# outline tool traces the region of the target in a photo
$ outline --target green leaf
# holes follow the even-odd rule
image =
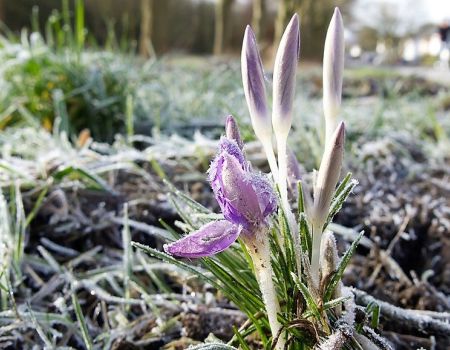
[[[176,188],[173,184],[166,179],[162,180],[169,188],[172,194],[177,198],[181,200],[185,204],[189,207],[195,211],[200,212],[198,213],[208,214],[212,213],[211,210],[210,210],[194,200],[184,193]]]
[[[369,314],[371,314],[371,326],[374,330],[375,329],[378,327],[379,323],[380,311],[380,307],[377,303],[373,302],[374,303],[370,302],[366,307],[366,312]]]
[[[358,183],[355,179],[350,179],[352,173],[349,173],[346,177],[341,183],[335,193],[333,200],[331,204],[330,209],[327,220],[323,228],[323,231],[333,219],[336,214],[341,210],[343,204],[347,199],[349,195],[350,195],[354,188]]]
[[[300,239],[302,247],[302,251],[308,253],[309,260],[311,261],[312,253],[312,237],[307,220],[305,213],[300,213],[299,218],[299,229]]]
[[[324,303],[323,308],[325,310],[331,309],[340,304],[341,304],[347,300],[351,298],[347,296],[345,297],[340,297],[329,301]]]
[[[297,275],[294,274],[294,273],[290,273],[297,287],[302,294],[313,316],[317,318],[317,319],[321,319],[321,315],[319,309],[319,308],[308,288],[303,282],[301,282]]]
[[[167,254],[150,247],[137,242],[132,241],[131,243],[133,247],[140,249],[151,256],[155,257],[166,262],[173,264],[188,272],[189,272],[203,280],[212,285],[219,290],[222,289],[220,285],[213,279],[212,279],[202,272],[198,270],[190,265],[178,260]]]
[[[350,172],[348,172],[337,188],[334,194],[334,198],[333,199],[337,198],[342,192],[345,188],[351,179],[352,177],[352,173]]]
[[[232,328],[236,337],[239,342],[239,343],[243,350],[251,350],[247,343],[246,343],[244,339],[239,332],[239,331],[234,324]]]
[[[84,47],[85,36],[85,32],[84,17],[85,16],[84,9],[84,0],[76,0],[75,9],[75,29],[76,43],[79,55],[81,55],[81,52]]]
[[[31,222],[32,221],[39,210],[44,199],[46,194],[47,194],[49,188],[49,184],[47,184],[41,192],[36,200],[34,205],[32,209],[28,215],[27,216],[25,222],[25,227],[28,227]]]
[[[297,206],[298,208],[298,217],[300,214],[305,212],[305,207],[303,189],[302,182],[300,181],[297,182],[298,198]]]
[[[237,350],[237,349],[231,346],[225,344],[217,343],[212,343],[210,344],[205,344],[199,345],[192,347],[189,348],[189,350]]]
[[[336,271],[333,275],[326,289],[324,297],[324,302],[329,301],[337,285],[342,278],[344,272],[351,258],[354,253],[357,246],[364,234],[363,230],[358,235],[344,255],[339,264]]]
[[[83,180],[93,185],[95,189],[105,190],[111,193],[116,193],[103,179],[96,175],[81,167],[75,166],[68,166],[59,170],[53,174],[53,179],[60,181],[66,177],[71,177],[77,179]]]
[[[88,350],[93,350],[93,345],[92,340],[89,334],[86,322],[80,305],[77,297],[76,294],[75,290],[73,290],[72,295],[72,302],[74,309],[79,325],[82,335],[83,340],[87,349]]]

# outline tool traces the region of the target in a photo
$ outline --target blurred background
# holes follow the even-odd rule
[[[257,36],[263,51],[269,50],[278,43],[283,29],[294,12],[301,14],[302,22],[302,59],[321,60],[323,41],[318,39],[324,37],[333,8],[339,6],[345,18],[348,53],[353,59],[380,64],[434,64],[439,58],[448,60],[448,49],[445,45],[450,18],[450,3],[444,0],[398,0],[277,0],[134,0],[130,1],[110,0],[86,1],[85,8],[86,39],[90,44],[131,50],[145,56],[169,53],[206,55],[213,54],[237,54],[240,49],[242,34],[247,24],[251,24]],[[73,4],[54,0],[19,0],[14,2],[2,0],[0,4],[0,19],[7,30],[18,34],[23,28],[48,34],[50,27],[56,28],[59,24],[63,30],[68,30],[68,23],[63,21],[64,12],[73,10]]]
[[[22,0],[12,1],[0,0],[2,43],[0,55],[4,64],[1,70],[5,88],[0,95],[0,104],[5,112],[0,115],[0,128],[33,119],[49,131],[53,127],[55,118],[60,118],[63,126],[71,136],[87,129],[97,140],[111,142],[117,132],[124,133],[127,125],[135,128],[138,133],[150,134],[152,129],[189,134],[196,127],[212,129],[225,114],[234,113],[238,118],[246,116],[239,80],[239,59],[242,36],[246,25],[251,24],[256,34],[269,79],[275,50],[283,29],[294,12],[301,15],[301,79],[305,79],[300,96],[318,97],[321,93],[320,70],[325,33],[334,7],[339,6],[344,17],[346,45],[346,67],[349,74],[343,96],[388,96],[396,89],[403,94],[421,90],[441,95],[444,107],[450,103],[437,84],[449,85],[449,33],[450,2],[443,0],[333,0],[275,0],[135,0],[131,1],[107,0],[92,1]],[[133,123],[125,123],[127,109]],[[24,116],[24,109],[29,113],[28,118]],[[191,125],[185,128],[186,120]]]

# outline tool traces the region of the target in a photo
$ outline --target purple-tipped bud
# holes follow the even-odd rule
[[[248,231],[252,231],[257,227],[265,223],[265,218],[276,210],[276,197],[268,181],[263,177],[251,172],[247,162],[245,161],[241,151],[233,141],[223,138],[221,142],[220,152],[213,161],[209,170],[209,179],[216,198],[226,219],[236,224],[241,225]]]
[[[290,149],[288,149],[287,152],[287,168],[288,182],[289,186],[293,192],[297,187],[297,182],[301,180],[301,174],[304,173],[304,170],[300,164],[294,152]]]
[[[320,264],[322,279],[327,279],[336,271],[339,259],[338,256],[336,240],[332,232],[327,230],[323,234],[321,239],[320,254]]]
[[[225,220],[222,220],[210,223],[205,225],[197,231],[190,234],[175,242],[169,244],[165,244],[163,248],[169,254],[176,256],[188,258],[197,258],[209,256],[219,253],[229,247],[238,237],[242,229],[241,227]]]
[[[293,102],[295,91],[295,84],[297,67],[298,63],[300,44],[299,19],[297,14],[294,14],[283,35],[276,55],[273,76],[273,106],[272,123],[276,134],[287,135],[290,129],[292,121],[292,114]]]
[[[326,230],[321,237],[320,254],[321,285],[326,285],[334,272],[336,272],[338,266],[339,260],[336,241],[334,234],[330,231]],[[334,291],[333,295],[333,299],[341,297],[341,291],[342,285],[340,281]],[[340,313],[341,309],[341,305],[335,307],[336,311]]]
[[[239,129],[237,124],[233,116],[229,115],[226,119],[226,123],[225,127],[226,133],[226,137],[229,139],[234,140],[241,150],[243,149],[244,145],[240,135]]]
[[[336,186],[340,176],[344,152],[345,130],[345,126],[343,122],[341,122],[335,131],[332,137],[326,146],[320,165],[314,191],[314,221],[318,224],[322,225],[325,223]]]
[[[243,86],[246,99],[251,118],[252,124],[255,134],[262,143],[266,142],[266,140],[271,138],[272,128],[267,106],[266,93],[263,68],[260,56],[258,50],[254,34],[250,26],[246,26],[243,42],[241,57],[241,65]]]
[[[345,48],[344,37],[344,28],[342,18],[339,9],[336,7],[328,29],[325,42],[323,62],[323,103],[327,133],[326,138],[330,138],[336,126],[336,119],[341,103],[342,88],[344,64],[344,52]]]

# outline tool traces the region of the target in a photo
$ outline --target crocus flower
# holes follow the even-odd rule
[[[300,43],[299,22],[298,14],[294,14],[283,35],[275,59],[273,78],[273,101],[272,122],[277,143],[278,157],[278,167],[279,171],[277,181],[279,186],[282,202],[285,212],[289,211],[288,197],[287,192],[287,159],[286,146],[288,134],[292,123],[292,115],[296,76],[299,54]],[[292,225],[291,229],[296,232],[296,228]],[[293,224],[294,220],[289,220]]]
[[[256,135],[261,142],[266,142],[266,140],[271,138],[272,127],[267,106],[266,92],[263,67],[261,59],[257,46],[254,34],[250,26],[246,26],[243,42],[241,57],[241,66],[243,86],[246,99],[251,118],[252,125]]]
[[[332,232],[328,230],[324,230],[326,231],[322,234],[320,252],[320,267],[322,279],[327,279],[336,271],[339,259],[338,254],[336,240]]]
[[[220,141],[219,152],[211,164],[209,171],[209,178],[213,191],[226,220],[209,223],[198,230],[173,243],[164,246],[165,251],[170,254],[182,257],[195,258],[210,256],[226,249],[242,234],[250,237],[262,227],[267,225],[266,218],[276,210],[277,204],[275,194],[268,180],[263,176],[252,171],[250,165],[246,160],[241,149],[235,141],[223,136]]]
[[[247,26],[244,36],[241,55],[241,66],[243,86],[253,128],[256,136],[262,144],[267,157],[272,174],[275,180],[278,176],[278,168],[273,150],[272,137],[272,124],[267,106],[267,102],[263,67],[257,46],[254,34],[250,26]]]
[[[342,86],[344,65],[344,51],[345,47],[344,40],[344,28],[342,18],[339,9],[336,8],[329,25],[325,41],[323,61],[323,104],[326,127],[326,142],[330,139],[336,127],[336,119],[341,103]]]
[[[314,221],[319,224],[324,224],[328,214],[334,191],[338,182],[340,176],[343,158],[345,135],[345,126],[343,122],[341,122],[336,129],[328,144],[326,146],[320,166],[314,191]]]
[[[321,239],[323,227],[326,222],[334,192],[340,176],[344,150],[345,130],[345,126],[342,121],[336,129],[332,137],[326,144],[325,149],[319,169],[314,189],[314,200],[312,216],[313,233],[312,250],[311,271],[318,284]]]
[[[292,119],[292,110],[295,91],[295,83],[300,47],[299,20],[298,15],[294,14],[283,35],[277,52],[274,65],[273,80],[273,105],[272,122],[277,139],[279,134],[286,138],[291,127]]]
[[[288,149],[287,152],[287,169],[288,185],[291,192],[294,196],[294,198],[297,194],[296,192],[297,190],[297,185],[298,181],[300,181],[302,176],[301,175],[305,172],[298,160],[294,152],[290,149]]]
[[[320,250],[320,266],[321,284],[324,285],[336,271],[338,266],[339,260],[337,248],[336,240],[333,233],[328,230],[324,230],[326,231],[322,234]],[[342,296],[341,295],[342,284],[340,281],[333,292],[333,299],[336,299]],[[340,314],[342,310],[341,305],[336,305],[335,310]]]

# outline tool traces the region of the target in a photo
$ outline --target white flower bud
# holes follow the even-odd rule
[[[340,176],[343,158],[345,135],[345,126],[343,122],[341,122],[335,131],[329,143],[327,142],[320,166],[314,190],[314,201],[313,220],[316,225],[319,225],[318,229],[321,229],[320,225],[324,224],[328,216],[328,213],[335,189]]]
[[[344,51],[345,47],[344,38],[344,28],[342,18],[339,9],[336,8],[328,28],[325,43],[323,61],[323,104],[326,128],[326,141],[328,141],[336,127],[336,121],[341,103],[342,87],[344,64]]]
[[[258,139],[263,143],[272,138],[272,127],[268,111],[264,78],[264,73],[254,34],[250,26],[246,26],[243,42],[241,57],[241,66],[243,86],[246,99],[251,118],[253,128]]]
[[[279,138],[279,135],[286,137],[291,127],[292,121],[292,117],[293,101],[295,93],[296,72],[298,63],[300,44],[299,21],[298,15],[294,14],[283,35],[276,55],[273,76],[273,105],[272,122],[277,139]]]

